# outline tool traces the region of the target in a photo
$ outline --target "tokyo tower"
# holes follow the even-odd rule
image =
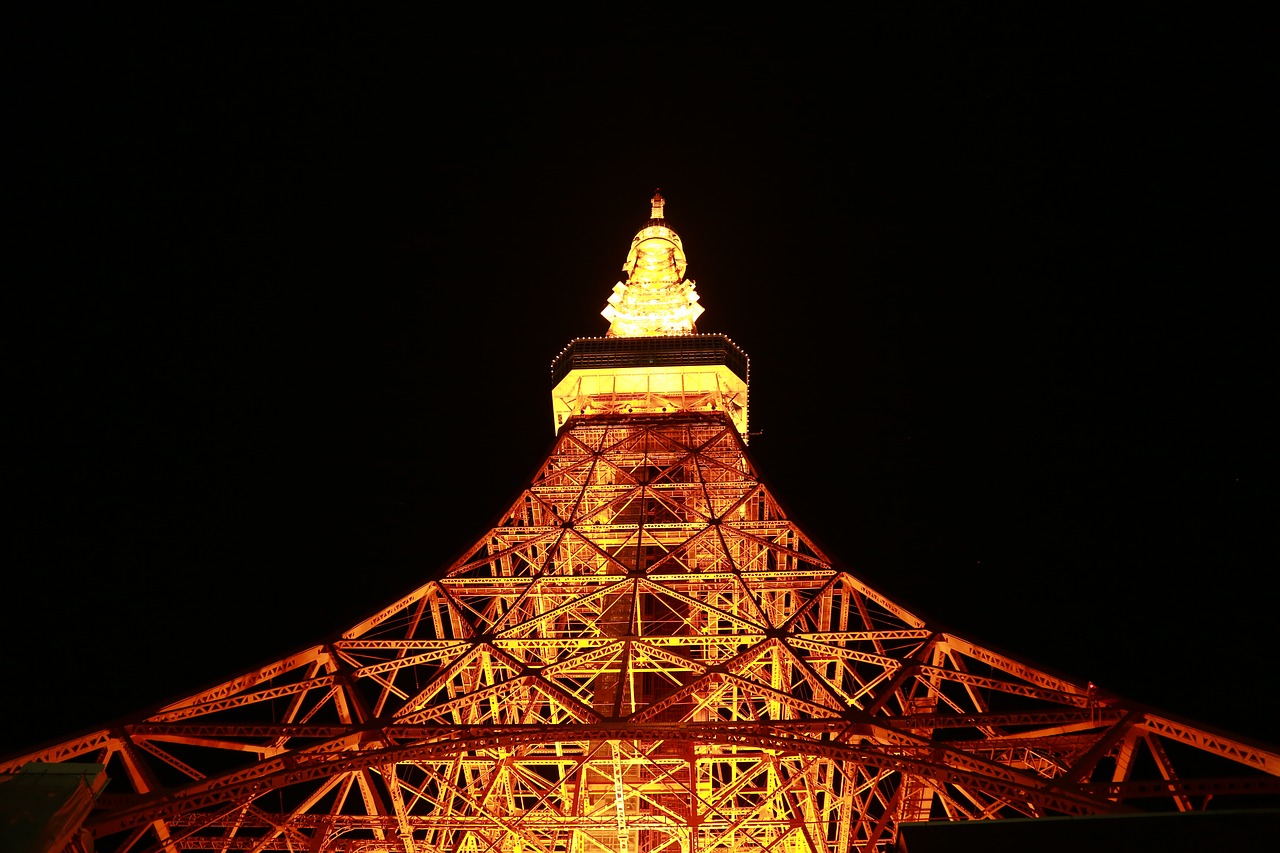
[[[59,774],[74,780],[64,806],[44,825],[41,849],[109,853],[195,850],[436,853],[889,853],[912,824],[1215,810],[1280,806],[1280,749],[1111,695],[950,633],[876,590],[872,580],[815,545],[762,480],[748,450],[748,357],[728,336],[697,331],[702,309],[682,244],[656,192],[602,313],[608,334],[571,340],[551,363],[553,441],[534,476],[457,560],[431,569],[412,592],[327,640],[131,719],[0,759],[1,791]]]

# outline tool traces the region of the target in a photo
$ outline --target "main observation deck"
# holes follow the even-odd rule
[[[745,352],[724,334],[690,334],[653,337],[578,338],[570,342],[552,363],[553,407],[557,432],[571,416],[598,414],[642,414],[721,411],[729,415],[738,431],[746,441],[749,360]]]

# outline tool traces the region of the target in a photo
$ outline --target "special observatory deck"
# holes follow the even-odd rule
[[[723,365],[745,382],[749,380],[747,354],[724,334],[691,334],[659,337],[578,338],[571,341],[552,363],[552,383],[557,384],[573,370],[604,369],[631,367]]]

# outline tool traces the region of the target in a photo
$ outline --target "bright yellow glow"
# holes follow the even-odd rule
[[[651,203],[651,219],[634,237],[623,268],[625,279],[616,284],[606,306],[601,313],[610,323],[608,337],[633,337],[696,333],[696,320],[703,312],[693,280],[685,277],[687,261],[679,236],[667,226],[663,217],[664,199],[656,191]]]
[[[573,417],[598,415],[647,415],[667,413],[719,412],[728,416],[746,443],[748,383],[725,364],[646,364],[638,357],[633,362],[607,367],[576,367],[560,378],[552,393],[554,427],[557,433]],[[651,202],[651,219],[635,234],[623,267],[624,279],[616,283],[601,314],[610,322],[608,338],[664,337],[697,335],[696,321],[703,311],[693,280],[686,277],[687,260],[680,238],[665,222],[663,197],[656,190]],[[641,344],[635,354],[644,352]]]
[[[604,369],[576,369],[568,373],[552,391],[556,431],[570,418],[577,415],[624,414],[646,414],[720,411],[729,415],[739,433],[746,436],[748,384],[722,364],[693,366],[635,367]]]

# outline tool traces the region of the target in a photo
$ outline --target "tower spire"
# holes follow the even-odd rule
[[[615,285],[602,314],[610,323],[608,337],[638,337],[697,333],[696,321],[703,311],[693,280],[686,277],[687,261],[680,236],[667,225],[664,213],[665,200],[657,189],[651,201],[651,217],[634,237],[622,268],[625,277]]]
[[[626,415],[719,412],[729,415],[737,431],[747,441],[748,360],[746,354],[724,335],[698,334],[695,321],[703,312],[694,281],[686,276],[687,260],[679,235],[665,223],[665,198],[655,189],[650,218],[633,238],[623,267],[624,278],[616,284],[601,315],[611,322],[605,338],[575,338],[553,363],[553,413],[557,432],[573,417],[612,414]]]

